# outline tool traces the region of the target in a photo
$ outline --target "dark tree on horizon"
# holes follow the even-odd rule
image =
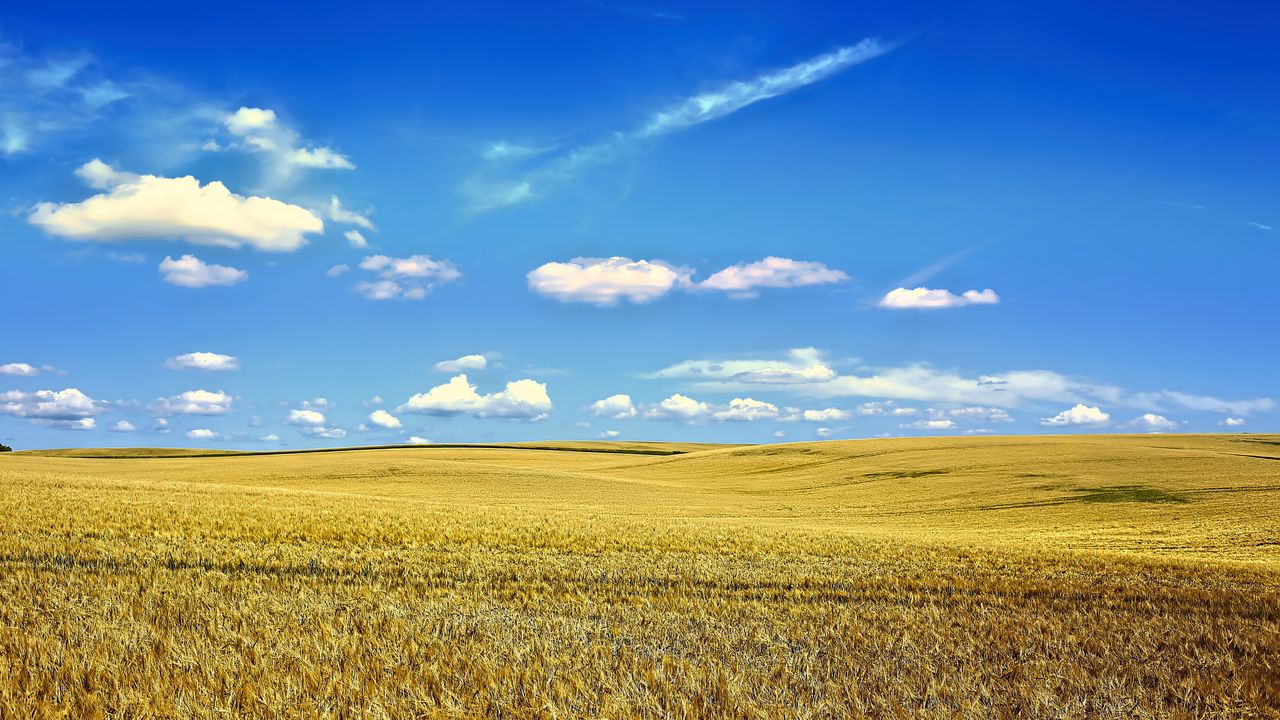
[[[2,444],[0,444],[0,452],[11,452],[12,448],[6,445]]]

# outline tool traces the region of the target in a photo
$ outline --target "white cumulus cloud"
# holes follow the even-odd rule
[[[544,383],[540,383],[531,379],[523,379],[507,383],[504,390],[495,393],[480,395],[464,374],[458,374],[447,383],[436,386],[424,393],[415,394],[399,407],[398,411],[442,415],[468,414],[482,418],[507,418],[537,420],[544,419],[553,408]]]
[[[1159,432],[1177,429],[1180,425],[1175,421],[1171,420],[1161,415],[1153,413],[1145,413],[1129,422],[1128,426],[1152,432]]]
[[[74,174],[92,188],[97,189],[107,189],[125,183],[137,182],[140,178],[135,174],[117,170],[99,158],[95,158],[75,169]]]
[[[292,425],[323,426],[326,422],[326,417],[323,413],[316,410],[306,409],[291,409],[286,421]]]
[[[380,409],[372,412],[369,416],[369,421],[383,428],[394,429],[402,427],[401,421],[389,412]]]
[[[328,439],[339,439],[347,437],[347,431],[339,427],[309,426],[301,428],[302,432],[312,437]]]
[[[213,140],[205,144],[205,149],[215,151],[232,149],[258,153],[267,159],[267,167],[275,180],[287,179],[296,168],[353,170],[355,166],[348,157],[329,146],[319,146],[304,141],[298,132],[280,122],[276,112],[266,108],[241,107],[234,112],[225,114],[221,120],[229,138],[223,144]]]
[[[757,296],[759,288],[788,288],[841,282],[849,280],[849,276],[842,271],[829,268],[822,263],[771,256],[759,261],[735,265],[719,271],[697,284],[699,288],[726,292],[737,298],[749,298]]]
[[[246,197],[233,193],[221,182],[213,181],[203,185],[192,176],[171,178],[117,172],[99,161],[92,161],[81,168],[81,176],[106,191],[75,203],[39,202],[27,219],[50,235],[76,240],[111,242],[135,240],[183,240],[195,244],[238,248],[246,245],[262,251],[290,252],[307,244],[306,235],[323,231],[323,221],[307,209],[267,197]]]
[[[180,370],[191,369],[211,371],[230,371],[240,369],[239,359],[233,356],[209,352],[192,352],[169,358],[165,363],[165,367]]]
[[[945,289],[930,289],[922,287],[911,289],[899,287],[887,293],[879,302],[880,307],[890,309],[941,309],[980,304],[998,304],[999,296],[991,289],[965,291],[958,296]]]
[[[41,390],[31,393],[15,390],[0,392],[0,414],[42,421],[65,422],[73,422],[100,414],[108,410],[107,403],[95,400],[76,388],[68,388],[61,390]]]
[[[455,359],[442,361],[435,363],[434,367],[435,371],[455,373],[462,372],[468,370],[484,370],[488,365],[488,361],[485,355],[477,354],[469,354]]]
[[[232,396],[220,390],[215,392],[200,389],[186,391],[173,396],[159,398],[151,405],[154,413],[161,416],[172,415],[222,415],[231,411],[234,400]]]
[[[327,212],[330,219],[338,223],[354,225],[369,231],[376,231],[376,227],[369,218],[370,210],[361,213],[344,207],[338,197],[335,195],[331,197]]]
[[[635,303],[645,303],[662,296],[678,286],[689,283],[690,271],[658,261],[638,260],[616,256],[609,258],[575,258],[566,263],[556,262],[547,263],[528,273],[527,280],[531,290],[564,302],[584,302],[604,306],[612,306],[623,300]]]
[[[728,407],[713,413],[712,417],[719,421],[750,421],[779,419],[780,411],[775,404],[749,398],[733,398],[730,402]]]
[[[1243,426],[1246,422],[1244,418],[1232,417],[1227,417],[1219,423],[1219,425],[1229,427],[1236,427]]]
[[[461,273],[449,260],[435,260],[426,255],[415,255],[404,258],[394,258],[382,254],[364,257],[358,267],[377,275],[377,280],[358,283],[354,289],[369,300],[387,300],[396,299],[421,300],[439,283],[449,283],[461,277]]]
[[[207,428],[199,428],[190,430],[185,433],[185,436],[190,439],[201,440],[207,440],[216,439],[220,437],[219,433]]]
[[[822,361],[821,353],[817,349],[809,347],[789,350],[785,359],[765,359],[691,360],[682,362],[643,376],[647,379],[682,379],[721,383],[735,382],[746,385],[763,384],[787,385],[812,383],[830,380],[836,377],[836,373]]]
[[[708,403],[699,401],[679,393],[676,393],[652,406],[646,412],[644,416],[651,419],[695,422],[706,418],[711,414],[712,408]]]
[[[951,417],[968,420],[986,422],[1012,422],[1013,418],[1004,409],[993,407],[972,406],[968,407],[957,408],[946,411]]]
[[[323,169],[351,169],[355,167],[346,156],[327,147],[317,148],[296,148],[284,155],[285,160],[291,164],[299,167]]]
[[[243,136],[262,131],[275,126],[277,117],[274,110],[244,107],[224,117],[224,123],[229,131],[236,135]]]
[[[835,378],[838,374],[831,368],[819,362],[805,367],[764,367],[744,371],[732,377],[739,382],[755,384],[790,384],[824,382]]]
[[[849,419],[850,415],[847,411],[841,410],[837,408],[828,408],[818,410],[812,409],[808,410],[804,410],[800,417],[805,421],[819,423],[826,423],[834,421]]]
[[[246,281],[249,273],[233,267],[206,263],[193,255],[187,254],[175,260],[167,255],[158,267],[165,282],[183,287],[198,288],[213,286],[230,286]]]
[[[15,376],[29,377],[38,375],[40,372],[39,368],[26,363],[16,362],[18,363],[7,363],[0,366],[0,374]]]
[[[534,292],[566,302],[582,302],[605,306],[613,306],[624,300],[633,303],[647,303],[676,290],[719,290],[738,298],[755,297],[761,287],[785,288],[829,283],[847,280],[848,276],[819,263],[772,257],[753,263],[744,263],[721,270],[702,282],[692,281],[693,270],[658,260],[633,260],[627,257],[616,256],[607,258],[575,258],[567,262],[547,262],[527,274],[528,285]]]
[[[1105,425],[1110,421],[1110,415],[1095,406],[1090,406],[1080,403],[1051,417],[1041,419],[1041,424],[1047,426],[1074,426]]]
[[[589,406],[589,411],[594,415],[614,419],[622,419],[636,416],[637,410],[629,394],[615,394],[603,399],[596,401]]]
[[[944,418],[921,419],[912,423],[901,425],[902,428],[909,428],[929,430],[940,430],[951,429],[955,427],[955,423],[950,419]]]

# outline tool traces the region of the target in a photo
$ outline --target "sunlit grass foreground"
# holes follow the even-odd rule
[[[161,451],[16,453],[0,456],[0,718],[269,717],[1049,717],[1080,718],[1280,717],[1280,436],[1089,436],[859,441],[748,447],[606,443],[497,448],[423,447],[298,454],[167,457]]]

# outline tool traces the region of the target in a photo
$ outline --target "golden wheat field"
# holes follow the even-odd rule
[[[0,455],[0,718],[278,717],[1135,718],[1280,718],[1280,437],[1159,435],[865,440],[759,446],[569,443],[500,447],[413,447],[264,455],[160,451],[48,451]]]

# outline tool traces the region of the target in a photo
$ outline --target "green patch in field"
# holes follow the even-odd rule
[[[1142,485],[1115,485],[1090,488],[1073,488],[1072,492],[1079,493],[1078,497],[1073,499],[1081,502],[1096,503],[1136,502],[1162,504],[1184,504],[1190,502],[1186,496],[1160,489]]]

